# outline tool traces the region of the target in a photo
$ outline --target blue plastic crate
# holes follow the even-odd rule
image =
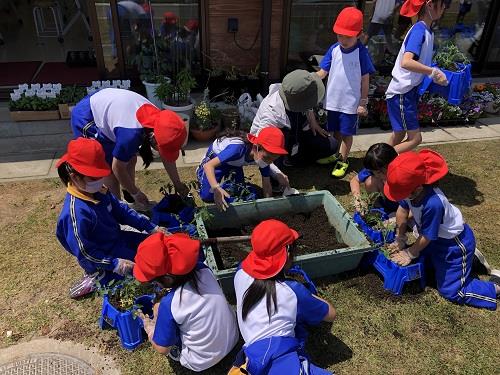
[[[182,208],[176,212],[172,213],[168,212],[164,212],[173,204],[178,204],[181,199],[178,195],[171,194],[165,196],[158,204],[153,207],[152,212],[152,216],[151,221],[156,224],[166,227],[166,228],[177,227],[183,224],[192,222],[194,219],[195,208],[182,204]]]
[[[103,301],[101,316],[99,320],[99,325],[101,329],[112,328],[117,329],[122,346],[128,350],[133,350],[145,340],[146,336],[141,319],[137,318],[131,310],[122,312],[109,303],[108,296],[104,296]],[[153,295],[145,295],[135,299],[135,305],[142,310],[144,314],[151,316],[153,315]]]
[[[360,213],[356,211],[353,216],[354,221],[360,228],[367,237],[375,244],[380,245],[386,243],[390,243],[394,241],[395,237],[395,231],[393,230],[386,234],[385,239],[382,230],[376,230],[366,223]],[[389,219],[388,215],[387,215],[383,209],[372,209],[371,212],[379,212],[381,215],[381,219],[385,221]]]
[[[449,83],[447,86],[441,86],[433,82],[432,79],[426,76],[422,82],[419,89],[419,94],[423,95],[426,91],[437,94],[447,100],[449,104],[456,105],[460,105],[470,90],[472,81],[471,69],[471,65],[458,64],[461,70],[454,72],[443,69],[442,70],[445,74]],[[434,63],[433,66],[437,66]]]
[[[377,271],[381,274],[384,279],[384,289],[389,291],[396,295],[401,295],[406,282],[408,282],[419,279],[421,288],[425,288],[426,283],[425,274],[424,257],[421,256],[415,260],[409,266],[400,266],[388,259],[380,250],[377,250],[365,255],[364,265],[373,265]]]

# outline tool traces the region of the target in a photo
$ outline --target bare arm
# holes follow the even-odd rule
[[[433,70],[432,68],[415,60],[414,61],[415,54],[411,52],[405,52],[402,59],[401,63],[401,67],[410,71],[427,75],[431,75]]]
[[[266,177],[262,176],[262,183],[263,193],[264,197],[272,197],[272,187],[270,179],[270,177]]]
[[[361,100],[360,104],[363,105],[363,102],[365,106],[366,105],[368,100],[369,85],[370,75],[368,74],[366,74],[362,76],[361,85]]]
[[[170,162],[163,160],[162,160],[164,167],[174,186],[176,191],[181,195],[184,196],[188,194],[189,193],[189,189],[187,187],[180,179],[176,165],[176,162]]]
[[[354,197],[355,198],[359,198],[361,194],[361,186],[357,175],[350,180],[350,186],[351,192]]]
[[[306,112],[306,116],[312,132],[315,136],[318,132],[321,136],[326,137],[330,136],[330,135],[327,130],[323,129],[319,124],[316,118],[315,114],[313,110],[309,110]]]
[[[313,295],[313,297],[318,299],[324,302],[328,305],[329,309],[327,314],[323,319],[323,321],[329,322],[333,322],[336,318],[336,311],[333,305],[329,302],[316,295]]]
[[[321,69],[315,73],[323,80],[328,74],[328,71],[324,70],[325,69]]]
[[[396,213],[396,235],[401,238],[404,237],[407,229],[407,222],[409,214],[409,210],[406,209],[400,206],[399,206]]]
[[[215,168],[219,166],[221,163],[219,158],[215,157],[203,165],[203,168],[208,181],[212,189],[215,189],[217,185],[219,185],[218,181],[216,180],[215,173]]]
[[[133,195],[139,192],[140,189],[136,186],[135,182],[132,178],[128,172],[127,167],[128,162],[124,162],[117,159],[113,157],[112,164],[112,169],[113,173],[117,178],[121,186],[131,194]]]

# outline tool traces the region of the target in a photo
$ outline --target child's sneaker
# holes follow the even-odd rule
[[[349,161],[343,162],[339,160],[335,165],[334,169],[332,171],[331,175],[336,178],[343,178],[345,175],[349,166]]]
[[[327,157],[316,160],[316,163],[320,165],[324,165],[333,164],[337,162],[340,158],[339,154],[333,154]]]
[[[180,362],[181,351],[180,350],[178,346],[174,345],[172,345],[170,350],[168,354],[168,357],[173,360],[179,362]]]

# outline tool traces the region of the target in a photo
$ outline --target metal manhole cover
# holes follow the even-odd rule
[[[94,375],[95,373],[93,369],[86,363],[76,358],[62,354],[44,353],[42,354],[34,354],[7,364],[0,365],[0,375]]]

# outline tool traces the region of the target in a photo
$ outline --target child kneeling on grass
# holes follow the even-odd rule
[[[261,174],[264,197],[272,197],[271,174],[285,189],[289,187],[288,177],[273,163],[280,155],[286,155],[284,135],[277,127],[266,127],[260,131],[257,136],[237,131],[229,131],[224,135],[216,139],[207,151],[206,155],[197,168],[197,177],[200,184],[200,197],[205,202],[214,202],[220,210],[226,210],[228,206],[227,199],[232,196],[225,190],[231,188],[237,194],[249,188],[245,181],[243,167],[247,165],[257,165]],[[222,183],[224,179],[231,179],[225,183]]]
[[[145,330],[154,349],[160,353],[167,355],[172,359],[180,362],[182,366],[194,371],[203,371],[217,364],[233,349],[239,338],[239,333],[234,312],[228,303],[217,281],[209,268],[199,261],[200,241],[192,239],[186,234],[180,233],[169,235],[159,233],[151,236],[141,243],[135,258],[134,277],[141,282],[157,282],[161,287],[170,289],[160,302],[153,307],[154,315],[153,319],[140,313],[139,318],[143,320]]]
[[[65,249],[75,256],[86,274],[83,279],[74,284],[70,289],[70,298],[81,298],[95,290],[97,280],[103,284],[132,272],[134,258],[138,245],[149,235],[143,232],[151,233],[165,230],[154,224],[146,217],[133,210],[126,204],[116,199],[103,184],[103,179],[111,174],[111,169],[105,160],[105,155],[102,145],[94,139],[78,138],[69,142],[66,153],[57,164],[59,177],[68,189],[57,224],[56,236]],[[120,229],[120,224],[131,226],[140,232],[125,231]]]
[[[358,39],[362,31],[363,21],[363,13],[354,7],[347,7],[340,12],[333,27],[333,32],[337,34],[338,42],[332,45],[326,53],[320,64],[320,69],[317,73],[322,80],[329,74],[324,106],[328,113],[327,122],[327,129],[341,143],[339,153],[317,160],[317,164],[334,164],[334,168],[331,173],[332,177],[340,178],[344,177],[349,166],[348,157],[353,141],[353,136],[357,133],[358,123],[358,116],[367,116],[367,111],[369,84],[369,74],[376,72],[367,49]]]
[[[305,343],[307,336],[307,325],[318,325],[323,321],[332,322],[336,315],[334,307],[330,304],[312,293],[301,283],[285,278],[285,272],[292,266],[293,254],[299,234],[279,220],[266,220],[256,226],[251,236],[252,251],[241,264],[241,268],[235,274],[234,283],[237,302],[237,315],[240,330],[245,343],[229,373],[234,374],[248,373],[253,375],[282,374],[326,375],[332,373],[311,364],[305,351]]]
[[[363,184],[365,189],[368,193],[381,192],[380,198],[376,201],[375,205],[384,209],[387,215],[397,211],[398,204],[389,200],[383,195],[384,185],[386,179],[387,167],[398,155],[393,147],[385,143],[376,143],[369,148],[363,160],[363,164],[364,168],[359,171],[357,175],[352,178],[350,182],[351,192],[355,200],[355,210],[362,211],[364,207],[361,206],[366,202],[361,202],[361,184]]]
[[[500,292],[500,286],[494,283],[473,278],[471,272],[476,242],[472,230],[464,221],[460,210],[450,203],[441,190],[433,185],[446,175],[448,171],[446,162],[441,155],[431,150],[422,150],[418,152],[407,152],[400,155],[389,164],[384,192],[389,199],[400,202],[396,215],[397,227],[397,240],[392,247],[394,251],[390,258],[399,265],[405,266],[420,255],[428,257],[434,269],[439,293],[445,298],[456,303],[495,310]],[[403,235],[406,230],[408,216],[411,211],[417,224],[420,235],[414,244],[406,249]]]

